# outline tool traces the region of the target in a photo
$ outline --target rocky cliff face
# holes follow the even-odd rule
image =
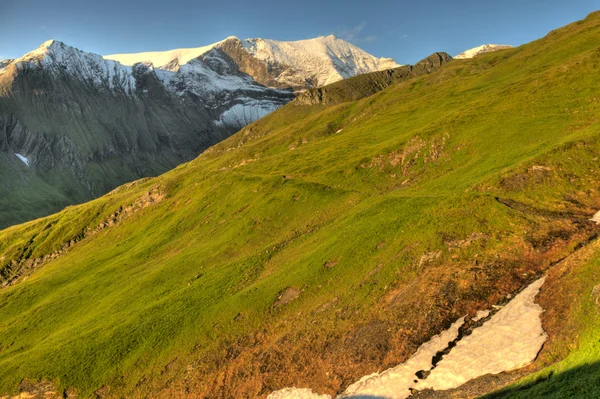
[[[328,79],[343,79],[334,67],[340,63],[337,53],[353,46],[338,39],[314,38],[312,46],[287,46],[287,51],[295,50],[293,57],[283,50],[271,51],[268,62],[246,41],[231,38],[207,47],[166,52],[105,56],[87,53],[52,39],[21,58],[3,61],[0,69],[0,228],[54,212],[67,205],[92,199],[127,181],[159,174],[195,157],[207,148],[293,99],[295,90],[307,89]],[[357,48],[347,54],[356,54],[359,60],[346,60],[364,68],[348,68],[347,74],[356,74],[394,62],[379,60]],[[280,59],[295,61],[298,65],[288,65]],[[325,59],[329,60],[330,69],[322,68]],[[293,80],[285,77],[291,74],[302,78]]]

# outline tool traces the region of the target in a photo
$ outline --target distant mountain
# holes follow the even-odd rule
[[[46,41],[37,49],[17,59],[0,61],[0,228],[54,212],[66,205],[85,201],[106,193],[120,184],[143,177],[157,175],[195,157],[205,149],[294,99],[294,91],[300,91],[359,74],[398,66],[393,60],[376,58],[353,45],[335,37],[329,36],[295,42],[280,42],[263,39],[240,40],[232,37],[205,47],[157,52],[103,56],[85,52],[55,40]]]
[[[485,44],[465,51],[453,57],[455,59],[469,59],[481,54],[488,53],[500,50],[512,48],[513,46],[509,45]]]
[[[214,57],[219,53],[225,53],[239,66],[241,71],[253,77],[257,82],[270,87],[304,89],[308,87],[319,87],[356,75],[400,67],[392,58],[376,58],[355,45],[331,35],[312,39],[288,42],[257,38],[242,40],[236,37],[231,37],[208,46],[188,49],[179,49],[161,52],[149,52],[133,54],[118,54],[105,56],[104,58],[117,61],[124,65],[134,65],[138,63],[151,64],[155,67],[167,71],[177,71],[191,60],[212,52]],[[214,65],[220,61],[213,61]]]

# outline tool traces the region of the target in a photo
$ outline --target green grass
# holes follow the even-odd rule
[[[175,378],[183,378],[185,366],[194,360],[217,356],[227,345],[266,329],[282,335],[296,331],[349,331],[363,320],[376,316],[388,317],[382,302],[389,288],[414,281],[428,268],[418,261],[423,254],[440,251],[440,261],[453,266],[447,242],[464,239],[477,232],[489,237],[478,247],[460,251],[461,260],[478,254],[516,251],[526,231],[550,229],[553,222],[541,217],[523,215],[499,203],[494,197],[507,197],[548,210],[589,212],[600,207],[597,190],[600,149],[600,84],[598,80],[600,16],[594,15],[531,44],[465,61],[454,61],[434,74],[394,85],[364,100],[330,106],[287,106],[248,127],[193,160],[161,176],[122,189],[91,202],[0,232],[0,271],[13,260],[35,258],[57,251],[67,242],[87,234],[83,240],[19,284],[0,289],[0,392],[14,392],[23,378],[53,380],[62,389],[75,386],[84,398],[105,384],[124,397],[144,389],[135,387],[141,380],[165,381],[164,366],[176,363]],[[166,198],[129,215],[117,225],[89,234],[120,207],[127,207],[154,187],[160,187]],[[286,286],[304,290],[298,299],[276,310],[271,305]],[[314,312],[334,300],[353,315],[337,318],[335,311]],[[472,301],[484,301],[492,293],[470,293]],[[547,165],[549,172],[530,172],[533,165]],[[241,322],[233,320],[240,312],[246,315]],[[323,267],[326,262],[337,262],[333,268]],[[582,362],[565,363],[565,370]]]

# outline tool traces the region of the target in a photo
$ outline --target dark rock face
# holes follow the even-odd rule
[[[307,105],[320,104],[331,105],[349,101],[354,101],[371,95],[386,88],[395,83],[434,72],[444,65],[452,60],[452,56],[442,52],[433,54],[414,65],[406,65],[398,68],[361,75],[341,81],[323,87],[308,90],[297,97],[293,102],[298,105]]]

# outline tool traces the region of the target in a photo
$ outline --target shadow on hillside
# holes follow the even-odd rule
[[[578,367],[562,372],[554,373],[539,377],[535,380],[531,382],[516,386],[508,387],[482,397],[482,399],[519,398],[600,398],[600,362],[596,362]]]

